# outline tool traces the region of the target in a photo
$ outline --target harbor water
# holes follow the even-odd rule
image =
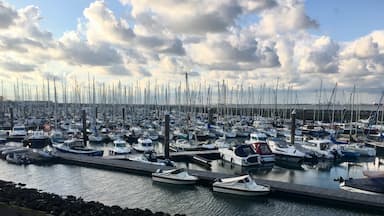
[[[191,215],[370,215],[369,209],[365,212],[333,206],[323,205],[315,201],[302,201],[273,198],[269,197],[254,199],[241,199],[214,193],[210,188],[200,186],[184,188],[155,183],[149,177],[82,167],[70,165],[57,164],[40,166],[36,165],[21,166],[10,164],[5,161],[0,161],[0,179],[5,180],[24,183],[29,187],[62,195],[72,195],[80,197],[88,201],[98,201],[108,205],[118,205],[122,207],[137,208],[147,208],[153,211],[161,211],[173,214],[177,213]],[[377,170],[383,170],[384,156],[380,156],[373,158],[367,158],[359,161],[338,163],[322,162],[315,165],[303,165],[299,167],[294,167],[284,164],[246,169],[231,165],[218,160],[212,162],[211,171],[239,174],[249,173],[254,177],[314,186],[337,189],[340,184],[332,179],[340,176],[356,178],[362,176],[362,170],[366,169]],[[178,166],[183,166],[194,169],[207,169],[194,164],[178,163]],[[100,146],[98,147],[107,149],[109,145]],[[161,149],[161,144],[156,147]]]

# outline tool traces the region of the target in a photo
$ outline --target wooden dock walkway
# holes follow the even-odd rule
[[[261,179],[255,179],[257,183],[271,186],[272,191],[271,196],[276,198],[289,197],[298,198],[304,200],[315,200],[317,205],[324,203],[339,207],[346,206],[365,210],[366,211],[373,211],[384,212],[384,195],[372,195],[350,192],[339,189],[329,189],[312,186],[295,184],[277,181]],[[172,169],[172,167],[168,167],[160,166],[133,161],[119,160],[104,159],[100,157],[92,157],[61,153],[58,153],[57,156],[62,163],[74,164],[84,166],[96,168],[129,173],[134,173],[149,176],[158,169]],[[199,178],[199,184],[210,186],[215,179],[236,176],[231,174],[217,173],[208,171],[190,170],[189,173]]]

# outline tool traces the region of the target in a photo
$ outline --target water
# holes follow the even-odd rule
[[[118,205],[122,207],[137,208],[147,208],[153,211],[164,211],[172,214],[181,213],[189,215],[328,215],[367,215],[367,213],[327,206],[318,205],[316,201],[308,201],[296,202],[283,199],[268,198],[244,199],[213,193],[209,188],[200,186],[184,188],[155,183],[148,177],[76,166],[59,164],[46,166],[29,165],[25,166],[18,166],[0,160],[0,179],[25,183],[29,187],[62,195],[75,195],[89,201],[94,200],[109,205]],[[339,184],[332,179],[339,176],[360,177],[362,169],[384,169],[381,165],[383,160],[382,156],[369,161],[349,163],[333,164],[328,163],[312,166],[305,166],[301,168],[289,169],[278,166],[262,167],[252,170],[242,169],[220,161],[215,161],[212,166],[213,171],[232,173],[243,173],[250,172],[254,177],[332,188],[337,188]],[[178,165],[198,169],[204,169],[196,165],[180,163]]]

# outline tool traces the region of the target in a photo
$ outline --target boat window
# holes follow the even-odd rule
[[[320,143],[320,150],[325,150],[329,148],[328,143]]]
[[[245,178],[244,181],[245,182],[247,183],[250,182],[249,178]]]
[[[21,127],[19,128],[14,128],[15,131],[24,131],[26,129]]]

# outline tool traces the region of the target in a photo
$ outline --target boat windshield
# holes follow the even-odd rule
[[[288,148],[288,146],[286,142],[280,141],[275,141],[276,145],[280,148]]]
[[[178,174],[183,172],[186,170],[183,168],[179,168],[181,169],[177,169],[171,172],[171,174]]]
[[[124,143],[118,143],[117,142],[116,147],[126,147],[126,144]]]
[[[14,131],[23,131],[26,129],[23,127],[16,127],[15,126]]]
[[[144,142],[143,141],[142,146],[147,147],[151,147],[152,145],[152,143],[148,142]]]
[[[235,154],[241,157],[247,157],[247,156],[255,154],[254,150],[250,147],[252,146],[245,145],[243,146],[239,146],[239,147],[235,149]]]
[[[261,136],[253,136],[252,135],[251,140],[264,141],[268,140],[267,139],[267,137]]]

